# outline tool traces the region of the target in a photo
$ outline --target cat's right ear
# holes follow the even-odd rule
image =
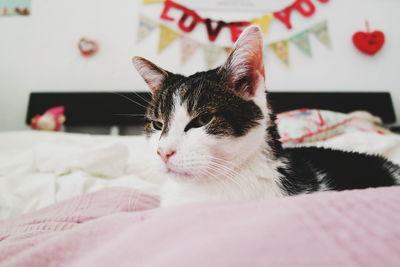
[[[160,87],[161,87],[164,81],[169,74],[168,72],[149,61],[141,57],[134,57],[132,61],[135,67],[144,80],[148,85],[153,95]]]

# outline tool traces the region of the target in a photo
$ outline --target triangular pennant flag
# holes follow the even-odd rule
[[[289,66],[289,55],[288,44],[288,40],[280,40],[282,41],[275,42],[268,45],[278,57],[278,58],[288,66]]]
[[[229,55],[232,50],[232,47],[223,47],[224,52],[228,55]]]
[[[289,39],[292,42],[302,51],[306,54],[310,56],[311,56],[311,48],[309,38],[309,32],[310,31],[306,30],[295,35]]]
[[[164,2],[167,0],[143,0],[144,5],[145,4],[154,3],[160,2]]]
[[[201,45],[200,43],[190,38],[185,35],[183,35],[181,41],[181,63],[184,64],[196,51]]]
[[[182,35],[181,34],[175,31],[164,25],[160,25],[160,36],[159,40],[158,53],[162,52],[162,51],[178,38]]]
[[[251,21],[252,24],[258,24],[260,27],[263,33],[266,34],[268,31],[269,26],[271,22],[274,18],[274,15],[272,14],[267,14],[269,15],[265,15],[260,18],[255,18],[252,20]]]
[[[158,23],[151,19],[145,16],[141,15],[139,15],[139,23],[137,35],[137,43],[139,43],[145,39],[158,25]]]
[[[325,45],[330,48],[331,44],[328,28],[327,23],[327,21],[322,21],[324,22],[319,23],[311,28],[310,27],[310,32],[314,33],[314,34],[317,38],[320,41]]]
[[[224,50],[224,48],[222,47],[210,44],[206,44],[208,45],[203,45],[203,49],[205,57],[206,64],[208,69],[214,68],[213,67],[221,55],[221,54]]]

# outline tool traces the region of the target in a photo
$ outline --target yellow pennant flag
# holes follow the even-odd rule
[[[143,3],[146,4],[153,3],[164,2],[167,0],[143,0]]]
[[[159,40],[158,53],[162,52],[162,51],[178,38],[182,35],[181,34],[175,31],[164,25],[160,25],[160,36]]]
[[[251,21],[252,24],[258,24],[260,27],[263,33],[266,34],[268,32],[269,26],[271,22],[274,18],[274,15],[272,14],[267,14],[269,15],[265,15],[260,18],[255,18],[252,20]]]
[[[281,61],[285,63],[285,65],[289,66],[289,55],[288,44],[288,40],[280,40],[282,41],[275,42],[268,45],[278,57]]]

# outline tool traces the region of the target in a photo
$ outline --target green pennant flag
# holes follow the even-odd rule
[[[316,36],[318,40],[328,47],[331,47],[331,42],[329,33],[328,28],[327,21],[322,21],[324,22],[319,23],[308,30],[311,32]]]
[[[311,56],[311,48],[309,38],[309,32],[310,31],[306,30],[295,35],[289,39],[289,40],[297,46],[301,51],[310,56]]]

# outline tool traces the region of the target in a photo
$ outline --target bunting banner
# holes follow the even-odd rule
[[[319,23],[311,28],[310,31],[311,32],[316,36],[318,40],[328,47],[332,47],[331,46],[330,36],[328,30],[327,21],[322,21],[324,22]]]
[[[285,63],[288,67],[289,65],[289,57],[288,40],[282,40],[270,44],[268,45],[283,63]]]
[[[202,48],[204,55],[206,65],[208,69],[214,67],[219,58],[223,55],[228,56],[232,49],[230,46],[220,46],[209,43],[204,44],[172,29],[167,26],[156,22],[142,15],[140,15],[141,20],[139,22],[140,26],[138,28],[138,40],[144,40],[143,36],[147,37],[157,26],[160,30],[158,48],[158,53],[162,52],[175,41],[179,38],[181,44],[180,53],[181,65],[185,64],[200,48]],[[292,36],[287,39],[282,40],[268,44],[264,47],[270,48],[273,52],[285,65],[289,66],[289,42],[293,44],[304,53],[310,56],[312,55],[312,49],[309,35],[312,34],[319,40],[328,46],[330,46],[330,38],[326,20],[319,23]],[[142,30],[143,25],[149,28],[146,31]],[[140,33],[141,31],[147,34]]]
[[[301,51],[310,56],[311,56],[311,48],[309,38],[309,30],[305,30],[291,37],[289,40],[290,41],[296,45]]]
[[[203,46],[203,48],[206,64],[208,69],[212,69],[215,65],[215,64],[218,60],[223,52],[224,52],[224,48],[220,46],[218,46],[211,44],[207,44]]]
[[[0,0],[0,16],[26,16],[30,15],[30,12],[31,0]]]
[[[311,17],[316,11],[316,6],[313,2],[328,3],[330,0],[293,0],[292,4],[279,11],[273,12],[251,20],[245,21],[226,21],[209,18],[205,18],[201,16],[194,10],[171,0],[143,0],[144,4],[158,2],[163,2],[164,6],[160,16],[161,19],[172,22],[175,21],[182,32],[189,33],[193,31],[199,24],[204,24],[205,29],[206,29],[209,41],[214,42],[218,37],[221,31],[226,28],[230,31],[231,41],[235,42],[244,28],[251,24],[257,24],[262,28],[263,33],[267,33],[270,24],[274,18],[283,23],[287,29],[292,29],[291,14],[296,11],[305,17]],[[176,17],[177,10],[181,13],[180,17]]]
[[[156,3],[162,3],[166,1],[164,0],[143,0],[144,5],[145,4]]]
[[[139,43],[145,39],[153,30],[157,28],[159,24],[155,21],[150,18],[147,17],[142,15],[139,15],[139,23],[138,27],[137,36],[136,42]]]
[[[266,34],[268,33],[268,30],[271,23],[274,18],[274,15],[272,14],[267,14],[269,15],[265,15],[260,18],[253,18],[255,19],[251,20],[251,24],[255,24],[259,25],[263,33]]]
[[[160,36],[159,40],[158,53],[160,53],[182,35],[166,26],[161,24],[160,26],[159,24],[160,30]]]
[[[197,41],[190,38],[184,35],[182,35],[181,40],[181,63],[184,64],[197,50],[197,49],[201,47],[201,43],[197,42]]]

